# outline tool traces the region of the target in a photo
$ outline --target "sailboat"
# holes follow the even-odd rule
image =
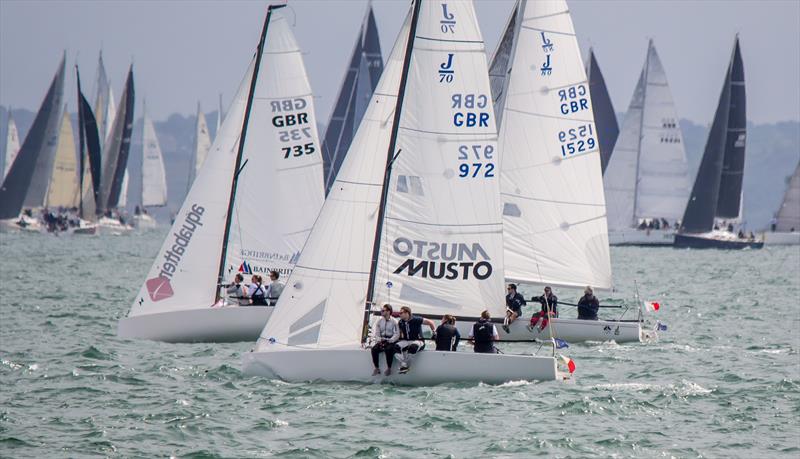
[[[158,140],[152,120],[148,115],[145,108],[142,126],[142,157],[141,178],[142,184],[141,199],[133,218],[135,226],[140,229],[156,228],[156,221],[147,211],[147,207],[161,207],[167,205],[167,184],[162,152]]]
[[[605,193],[608,216],[609,241],[611,245],[667,246],[673,243],[676,224],[681,217],[689,196],[690,182],[688,166],[683,139],[674,102],[668,84],[666,75],[652,40],[649,40],[646,60],[623,123],[622,130],[604,174]]]
[[[590,47],[586,71],[587,77],[594,115],[595,127],[597,131],[597,139],[599,146],[601,161],[601,171],[605,171],[612,154],[614,146],[619,134],[619,129],[615,111],[596,57],[593,49]]]
[[[16,157],[20,149],[20,144],[18,130],[10,109],[9,108],[5,147],[4,151],[5,157],[3,176],[3,180],[7,176],[8,172]]]
[[[80,198],[78,206],[78,212],[79,222],[78,226],[72,229],[74,234],[97,234],[97,215],[96,211],[100,193],[99,189],[101,169],[101,149],[100,138],[96,119],[93,114],[91,106],[83,93],[81,88],[79,68],[75,66],[76,73],[78,108],[78,128],[79,142],[78,161]]]
[[[225,286],[237,274],[266,276],[274,269],[285,279],[291,272],[324,200],[323,173],[312,93],[301,53],[287,20],[283,17],[272,15],[265,45],[260,46],[233,100],[221,129],[159,253],[126,318],[119,321],[118,336],[176,342],[226,342],[256,340],[274,307],[269,306],[240,306],[229,304],[223,294]]]
[[[38,219],[33,216],[31,209],[42,207],[49,182],[54,159],[61,119],[61,111],[64,89],[65,67],[65,57],[63,57],[57,71],[18,154],[10,168],[0,187],[0,227],[7,229],[18,229],[39,231],[41,227]],[[23,206],[29,207],[23,213]]]
[[[500,121],[499,146],[503,159],[500,168],[500,190],[503,213],[505,280],[514,283],[581,288],[588,285],[601,290],[611,290],[612,279],[602,179],[599,132],[594,122],[593,103],[569,10],[565,1],[540,2],[521,0],[515,4],[506,30],[493,58],[494,77],[493,96]],[[641,336],[641,317],[628,320],[580,320],[567,318],[562,306],[562,317],[551,320],[547,327],[527,329],[528,320],[521,318],[511,324],[509,332],[498,329],[501,340],[547,339],[552,334],[569,342],[615,340],[619,342],[639,341]],[[466,331],[477,318],[462,318],[458,323]],[[501,322],[504,314],[495,319]]]
[[[370,0],[350,61],[323,138],[323,156],[325,173],[326,195],[328,194],[363,116],[367,106],[383,71],[383,64],[377,27]]]
[[[100,183],[100,200],[97,204],[97,212],[103,216],[98,220],[98,224],[102,231],[118,234],[130,232],[133,227],[112,214],[118,211],[124,183],[131,141],[135,97],[132,64],[126,80],[124,93],[119,104],[111,130],[103,146],[102,171]]]
[[[764,236],[766,245],[796,245],[800,244],[800,163],[798,163],[793,175],[789,178],[786,191],[781,204],[771,228]]]
[[[743,62],[737,35],[713,122],[708,137],[700,167],[684,214],[680,230],[676,235],[674,246],[678,248],[715,248],[724,249],[763,248],[763,241],[738,235],[731,230],[732,226],[726,228],[727,222],[738,221],[740,217],[746,138],[746,98]]]
[[[371,376],[370,351],[363,346],[372,310],[384,303],[398,302],[411,307],[415,314],[456,313],[476,316],[484,307],[500,315],[502,302],[503,247],[499,195],[499,155],[484,46],[472,2],[415,2],[406,20],[366,112],[320,214],[283,293],[254,350],[243,356],[243,373],[291,381],[318,381],[391,382],[416,386],[458,381],[496,383],[514,380],[554,380],[557,376],[556,358],[547,356],[426,351],[417,353],[409,373]]]
[[[198,101],[197,110],[195,132],[194,142],[190,160],[189,171],[189,176],[187,188],[187,193],[194,182],[196,176],[202,167],[209,152],[212,146],[212,142],[210,136],[206,119],[204,114],[201,109],[200,103]],[[217,131],[219,134],[219,126]]]

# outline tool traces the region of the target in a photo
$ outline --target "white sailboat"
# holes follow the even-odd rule
[[[417,2],[404,25],[367,110],[298,263],[255,348],[243,357],[243,373],[291,381],[319,381],[392,382],[400,384],[423,385],[457,381],[499,383],[511,380],[552,380],[557,377],[556,358],[527,355],[455,353],[426,350],[416,355],[410,373],[371,377],[370,351],[362,346],[372,306],[395,301],[412,307],[415,313],[461,313],[475,316],[487,307],[496,315],[503,312],[503,247],[499,195],[499,157],[484,46],[471,2]]]
[[[196,177],[203,165],[212,146],[212,142],[208,128],[207,121],[205,116],[201,109],[200,103],[198,101],[197,109],[194,143],[190,160],[189,175],[187,190],[190,189]],[[221,128],[218,126],[217,134]]]
[[[764,238],[767,245],[800,245],[800,163],[799,163],[789,181],[780,207],[775,218],[771,231],[765,233]]]
[[[291,271],[324,200],[323,173],[312,93],[299,47],[285,18],[272,15],[263,52],[258,54],[245,75],[214,144],[128,314],[119,324],[118,332],[121,337],[150,339],[175,342],[200,341],[222,342],[256,340],[274,307],[225,305],[222,284],[230,281],[236,273],[266,275],[274,269],[285,278]]]
[[[5,151],[5,160],[4,164],[3,179],[7,176],[9,170],[20,149],[20,141],[17,127],[10,110],[9,110],[8,115],[7,132],[4,153]]]
[[[676,222],[682,218],[691,188],[691,184],[683,139],[675,106],[668,84],[666,75],[653,43],[650,39],[645,63],[604,176],[610,245],[673,245]]]
[[[147,211],[147,207],[161,207],[167,205],[167,184],[162,152],[158,140],[152,120],[144,110],[142,134],[142,160],[141,175],[142,186],[140,203],[133,219],[135,226],[140,229],[150,229],[156,227],[156,221]]]
[[[45,207],[51,210],[62,208],[69,209],[78,206],[79,193],[77,160],[74,137],[70,116],[65,106],[63,111],[54,163],[47,194],[45,200]]]

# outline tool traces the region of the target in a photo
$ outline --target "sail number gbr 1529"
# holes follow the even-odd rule
[[[295,98],[271,101],[270,105],[273,114],[272,123],[275,128],[284,128],[277,131],[279,142],[293,144],[281,148],[285,158],[296,157],[313,154],[316,150],[312,135],[312,128],[309,124],[309,115],[305,110],[307,106],[306,100],[302,98]]]
[[[568,157],[588,152],[595,149],[597,145],[594,135],[593,125],[590,123],[561,131],[558,134],[558,139],[561,145],[562,157]]]
[[[494,171],[495,167],[494,158],[494,145],[481,145],[460,145],[458,149],[459,171],[459,177],[464,178],[491,178],[495,176]]]

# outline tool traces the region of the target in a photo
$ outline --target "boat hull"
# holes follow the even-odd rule
[[[640,321],[584,320],[557,318],[550,320],[547,326],[542,331],[539,327],[541,321],[530,331],[527,326],[531,323],[528,317],[521,317],[509,326],[510,334],[501,327],[503,319],[492,319],[495,324],[501,341],[536,341],[549,340],[551,326],[555,337],[571,343],[576,343],[590,341],[603,342],[612,340],[618,343],[637,342],[642,341],[642,333]],[[476,319],[463,318],[458,320],[456,325],[464,340],[469,334]]]
[[[151,216],[147,214],[142,214],[133,216],[133,226],[141,231],[146,230],[151,230],[157,228],[157,223],[155,219]]]
[[[769,246],[786,245],[800,245],[800,232],[767,232],[764,236],[764,241],[765,245]]]
[[[118,235],[127,234],[133,231],[133,227],[127,224],[123,224],[118,220],[113,218],[103,217],[97,221],[98,230],[100,233],[105,234]]]
[[[525,355],[491,354],[478,354],[470,352],[444,352],[425,350],[413,356],[410,371],[405,374],[398,374],[399,364],[396,358],[391,376],[384,376],[385,356],[380,357],[381,375],[372,377],[373,368],[369,349],[283,349],[272,351],[253,351],[243,355],[243,373],[252,376],[259,376],[291,382],[337,382],[390,383],[402,385],[434,385],[448,383],[475,383],[500,384],[511,381],[542,381],[555,380],[558,376],[556,358]]]
[[[711,249],[718,249],[733,250],[749,248],[754,249],[759,249],[764,247],[764,241],[724,237],[716,237],[712,235],[698,234],[676,234],[674,246],[676,248]]]
[[[267,306],[230,306],[219,308],[206,307],[199,309],[192,309],[140,315],[121,319],[118,325],[118,337],[130,339],[142,339],[178,343],[207,342],[229,342],[256,341],[258,338],[274,308]]]
[[[639,230],[631,228],[617,231],[609,231],[608,235],[609,239],[609,244],[613,246],[670,246],[674,243],[675,230]]]
[[[42,232],[43,228],[39,220],[25,216],[11,219],[4,219],[0,220],[0,229],[4,232],[22,231],[25,232]]]

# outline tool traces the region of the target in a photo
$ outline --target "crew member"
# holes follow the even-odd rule
[[[473,326],[469,334],[469,338],[473,343],[475,353],[497,353],[493,343],[500,339],[495,325],[491,321],[490,313],[485,309],[481,314],[480,318]]]
[[[558,317],[557,308],[557,296],[553,294],[550,287],[546,286],[544,289],[544,295],[536,297],[532,297],[531,301],[539,302],[541,305],[541,310],[532,315],[529,327],[531,331],[536,325],[541,318],[542,322],[540,326],[540,330],[543,330],[547,325],[550,317]]]
[[[513,323],[518,317],[522,315],[522,307],[527,303],[521,294],[517,292],[517,286],[512,283],[507,286],[507,294],[505,299],[506,303],[506,314],[503,325],[503,328],[506,333],[510,333],[509,325]]]
[[[578,302],[578,319],[585,320],[598,320],[599,301],[593,294],[592,286],[586,286],[584,292],[584,296],[581,297]]]
[[[398,358],[400,365],[399,373],[403,374],[409,372],[411,356],[424,349],[425,345],[422,329],[423,324],[429,327],[432,333],[435,331],[435,323],[429,319],[412,315],[411,309],[407,306],[402,306],[400,312],[400,319],[399,323],[400,335],[396,348],[399,353]]]
[[[391,373],[391,369],[396,351],[395,344],[399,338],[399,330],[398,321],[392,315],[393,309],[390,304],[384,304],[381,313],[381,318],[374,324],[372,332],[372,338],[373,344],[371,350],[372,360],[374,367],[373,376],[380,375],[379,358],[381,353],[385,353],[387,368],[384,374],[388,377]]]
[[[441,323],[437,328],[434,335],[434,339],[437,351],[457,351],[457,347],[461,337],[459,332],[455,325],[456,321],[454,316],[447,314],[442,319]]]

